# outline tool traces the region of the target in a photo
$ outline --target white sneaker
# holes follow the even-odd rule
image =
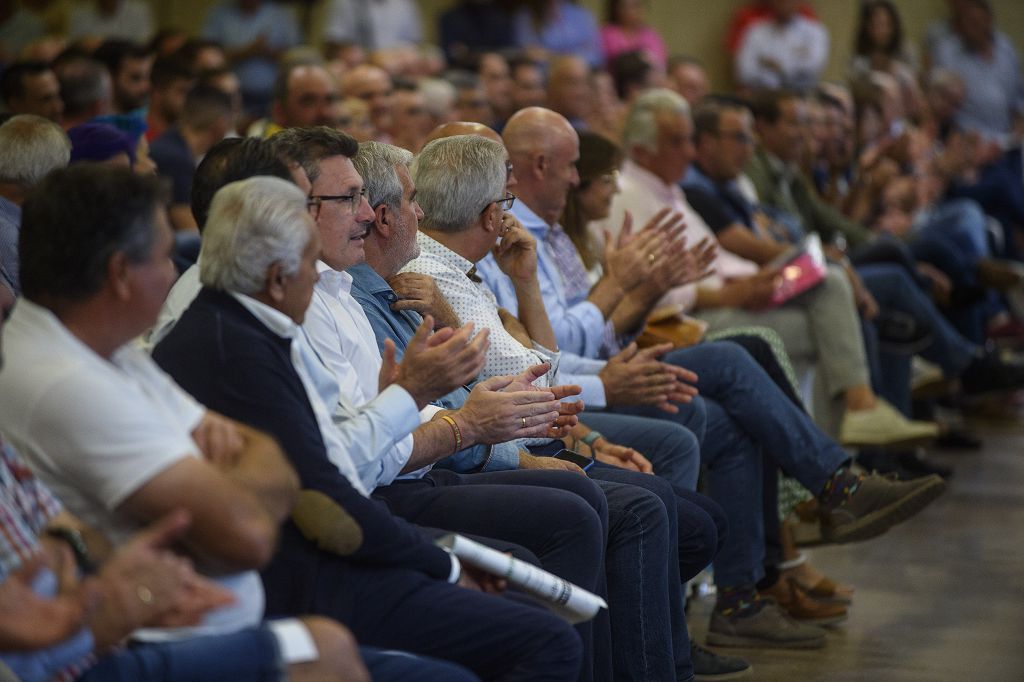
[[[883,446],[898,447],[908,447],[929,441],[938,436],[938,427],[936,423],[908,420],[891,405],[879,397],[874,407],[868,410],[851,411],[847,410],[841,423],[839,440],[844,446],[859,447]]]

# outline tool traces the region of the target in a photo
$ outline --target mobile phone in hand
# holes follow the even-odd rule
[[[576,452],[568,449],[562,449],[552,457],[554,458],[570,462],[578,466],[585,471],[589,470],[593,465],[595,460],[591,458],[583,456]]]

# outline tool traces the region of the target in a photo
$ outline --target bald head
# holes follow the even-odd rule
[[[531,107],[519,111],[510,118],[503,132],[503,138],[515,171],[517,181],[516,193],[525,204],[539,216],[551,225],[557,222],[563,210],[569,189],[579,184],[579,177],[575,165],[579,155],[579,137],[565,117],[551,110],[538,107]]]
[[[393,86],[391,78],[385,70],[370,64],[362,64],[347,72],[342,78],[341,89],[344,97],[355,97],[366,102],[370,109],[371,119],[378,130],[390,132],[392,125],[392,102]]]
[[[475,122],[457,121],[442,124],[433,129],[426,140],[427,143],[438,139],[462,135],[473,135],[485,138],[499,143],[503,143],[502,137],[497,134],[493,129],[483,124]]]
[[[502,136],[510,155],[524,155],[549,150],[554,143],[561,140],[578,139],[576,132],[564,116],[552,110],[540,107],[531,107],[521,110],[512,116],[504,128]]]

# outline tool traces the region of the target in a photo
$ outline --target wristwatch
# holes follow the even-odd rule
[[[86,544],[82,535],[78,530],[68,527],[61,526],[46,529],[45,535],[62,540],[68,544],[74,555],[78,567],[82,574],[91,574],[96,568],[94,563],[91,558]]]

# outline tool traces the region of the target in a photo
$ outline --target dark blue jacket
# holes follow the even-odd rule
[[[356,564],[416,570],[443,580],[450,576],[451,564],[448,554],[428,540],[424,531],[392,515],[383,503],[362,496],[329,460],[315,415],[290,355],[290,340],[276,335],[230,295],[204,288],[167,336],[155,348],[153,356],[157,363],[194,397],[209,408],[265,432],[276,438],[300,477],[302,488],[324,493],[351,515],[363,531],[363,543],[345,559]],[[311,610],[314,588],[326,552],[304,538],[291,520],[283,528],[280,546],[263,576],[267,589],[267,615]]]

